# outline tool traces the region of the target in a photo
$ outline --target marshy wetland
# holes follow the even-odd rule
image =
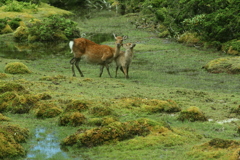
[[[91,39],[91,35],[108,38],[99,39],[99,43],[114,46],[114,38],[111,33],[130,37],[123,43],[131,42],[136,44],[133,61],[130,67],[129,79],[125,79],[124,75],[119,72],[118,78],[109,78],[105,69],[101,78],[98,77],[99,71],[99,66],[80,61],[80,65],[85,77],[72,76],[69,60],[73,57],[68,46],[68,42],[61,44],[52,44],[33,49],[15,47],[19,44],[12,44],[10,48],[6,47],[6,40],[2,43],[0,54],[0,96],[1,126],[0,138],[8,145],[4,145],[4,153],[0,154],[0,158],[13,159],[80,159],[93,160],[121,159],[135,160],[148,159],[177,160],[208,159],[239,160],[240,144],[240,91],[239,74],[225,73],[210,73],[203,67],[214,59],[229,57],[234,57],[212,49],[190,47],[168,39],[160,39],[152,32],[137,28],[131,24],[136,15],[126,16],[117,16],[114,12],[104,11],[92,15],[89,19],[82,17],[73,18],[78,22],[78,26],[87,38]],[[28,70],[25,74],[13,73],[6,66],[12,63],[14,68],[15,63],[26,66]],[[115,64],[111,63],[110,70],[113,76],[115,72]]]

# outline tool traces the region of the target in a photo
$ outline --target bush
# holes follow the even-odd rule
[[[20,2],[13,0],[8,0],[10,1],[6,1],[6,4],[4,10],[6,12],[21,12],[25,9],[32,9],[37,10],[37,5],[35,4],[30,3],[26,2]]]
[[[44,18],[43,21],[39,21],[32,23],[28,24],[28,40],[31,41],[51,41],[68,40],[73,38],[80,37],[79,31],[77,28],[77,24],[74,22],[70,20],[63,17],[58,16],[54,15],[47,18]]]

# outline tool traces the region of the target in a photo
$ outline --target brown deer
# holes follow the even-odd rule
[[[127,49],[124,51],[126,52],[120,52],[118,57],[115,58],[116,66],[116,72],[115,77],[117,77],[117,73],[119,66],[120,68],[120,70],[124,73],[125,77],[125,78],[129,78],[128,71],[129,73],[129,67],[131,63],[133,56],[133,48],[137,45],[132,43],[131,43],[127,43],[123,45],[123,48]]]
[[[79,66],[79,62],[83,56],[87,61],[91,63],[100,65],[100,73],[99,77],[101,77],[103,72],[104,67],[106,67],[108,73],[111,78],[111,75],[109,69],[109,65],[114,59],[114,58],[118,56],[120,51],[120,48],[125,37],[119,37],[121,36],[116,37],[114,33],[115,40],[116,40],[115,44],[115,48],[113,48],[107,45],[100,45],[85,38],[79,38],[69,42],[69,44],[71,51],[74,55],[74,56],[70,61],[72,68],[73,76],[76,76],[74,68],[74,64],[82,77],[84,77],[84,76]]]

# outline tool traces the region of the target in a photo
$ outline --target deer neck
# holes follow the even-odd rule
[[[115,57],[119,56],[120,52],[121,45],[119,44],[117,44],[115,48],[114,57]]]

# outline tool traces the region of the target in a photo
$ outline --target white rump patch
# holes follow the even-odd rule
[[[73,47],[74,41],[70,41],[69,44],[70,50],[71,48],[71,53],[73,53]]]

